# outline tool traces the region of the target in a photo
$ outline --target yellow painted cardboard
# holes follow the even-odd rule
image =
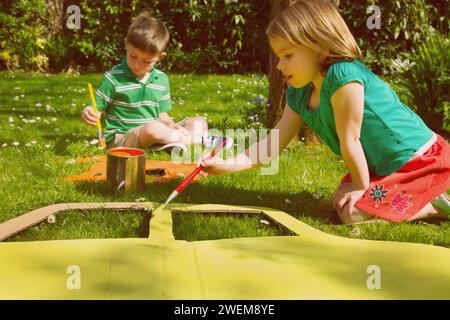
[[[154,216],[150,221],[150,234],[148,239],[116,239],[19,242],[0,242],[0,299],[450,299],[450,250],[442,247],[420,244],[352,239],[326,234],[307,225],[285,213],[268,208],[228,206],[224,205],[196,205],[174,204],[153,212]],[[172,220],[171,209],[200,212],[213,210],[264,213],[267,218],[280,224],[297,234],[292,236],[226,239],[188,242],[174,239],[172,231]],[[380,289],[372,288],[374,273],[379,269]],[[70,282],[75,273],[79,275],[80,289],[74,289]],[[69,266],[79,266],[79,273],[75,272]],[[152,208],[158,204],[147,203]]]

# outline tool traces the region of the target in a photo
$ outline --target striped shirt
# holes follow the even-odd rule
[[[106,127],[105,136],[106,144],[113,140],[116,133],[125,134],[128,130],[155,120],[159,119],[160,112],[167,112],[172,110],[169,82],[167,75],[161,71],[153,68],[147,80],[140,81],[132,72],[129,68],[124,57],[121,63],[105,73],[99,85],[95,91],[95,98],[98,110],[104,115]]]

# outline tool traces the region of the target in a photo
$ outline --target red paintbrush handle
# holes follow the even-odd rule
[[[179,193],[188,185],[203,168],[201,165],[200,166],[193,170],[180,184],[175,190],[176,191]]]
[[[200,165],[200,166],[193,170],[180,184],[175,190],[179,193],[194,179],[196,175],[197,175],[203,170],[203,166]],[[209,156],[202,160],[206,160],[211,158],[215,156],[215,154],[223,148],[226,144],[227,140],[223,138],[222,144],[217,147]]]

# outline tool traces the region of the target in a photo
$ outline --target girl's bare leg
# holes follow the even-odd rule
[[[343,223],[351,224],[372,223],[391,223],[388,221],[369,214],[355,207],[351,215],[348,212],[348,208],[345,206],[341,213],[338,212],[338,216]],[[436,208],[430,203],[429,203],[412,217],[406,221],[413,221],[421,219],[433,217],[444,218],[448,217],[448,214],[445,213]]]

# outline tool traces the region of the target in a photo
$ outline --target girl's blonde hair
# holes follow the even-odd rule
[[[278,38],[286,40],[290,42],[294,45],[304,45],[318,53],[327,57],[321,67],[322,72],[326,72],[331,65],[335,62],[343,60],[351,61],[355,59],[363,59],[362,53],[354,38],[337,9],[330,1],[324,0],[296,0],[274,18],[269,24],[265,32],[269,38]]]

